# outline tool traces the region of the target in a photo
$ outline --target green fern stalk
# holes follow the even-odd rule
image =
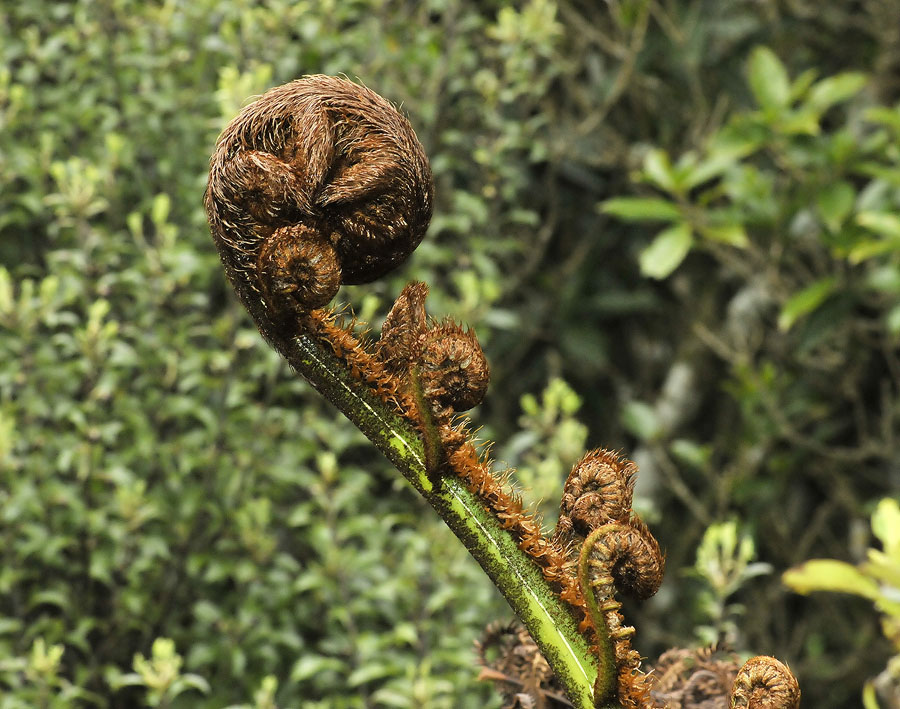
[[[415,429],[354,380],[339,361],[309,336],[303,335],[292,340],[293,351],[285,353],[292,366],[343,413],[375,444],[437,512],[489,576],[529,631],[577,709],[595,709],[593,688],[597,675],[597,662],[566,604],[553,592],[534,563],[518,546],[514,539],[484,507],[475,495],[458,478],[444,477],[436,486],[428,474],[424,445]],[[612,653],[611,644],[606,654]],[[605,705],[611,709],[618,705]]]

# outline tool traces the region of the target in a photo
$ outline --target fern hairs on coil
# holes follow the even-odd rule
[[[593,585],[613,583],[616,590],[638,600],[645,600],[655,595],[661,584],[664,573],[664,557],[656,540],[642,522],[637,518],[627,525],[614,523],[597,528],[591,535],[590,551],[592,568],[603,574],[593,576]]]
[[[740,669],[735,679],[732,691],[731,709],[797,709],[800,704],[801,693],[797,680],[788,667],[775,658],[767,656],[758,656],[750,659]]]
[[[716,646],[696,649],[674,648],[665,651],[654,664],[651,675],[651,708],[656,709],[723,709],[728,706],[735,677],[740,665],[736,655],[723,648]]]
[[[656,593],[662,581],[664,569],[664,558],[656,541],[638,518],[628,523],[613,522],[599,526],[590,533],[582,545],[578,562],[578,577],[592,623],[600,635],[607,635],[613,646],[612,656],[601,654],[599,659],[601,667],[595,687],[595,700],[604,701],[612,691],[617,692],[618,699],[626,709],[647,707],[650,688],[650,677],[642,672],[640,655],[631,647],[631,638],[635,632],[634,628],[625,624],[621,611],[621,604],[615,597],[617,591],[642,600],[649,598]],[[618,679],[611,685],[613,676]]]
[[[426,156],[409,122],[390,103],[372,91],[343,78],[314,75],[271,89],[245,108],[222,132],[210,162],[209,182],[204,200],[211,231],[228,277],[265,338],[274,345],[297,333],[303,314],[328,304],[341,284],[369,283],[404,261],[423,238],[433,211],[433,181]]]
[[[620,593],[643,600],[655,595],[661,584],[664,573],[665,559],[654,537],[632,509],[633,490],[638,466],[612,451],[598,449],[589,452],[574,466],[566,481],[560,505],[560,518],[553,538],[577,555],[576,574],[588,617],[598,639],[597,654],[599,670],[594,687],[594,699],[597,706],[603,706],[614,697],[624,709],[639,709],[649,705],[650,677],[641,670],[641,657],[630,645],[635,629],[625,623],[616,594]]]
[[[631,513],[633,491],[638,468],[632,461],[622,458],[615,452],[602,449],[597,449],[587,453],[575,464],[566,480],[560,506],[560,514],[555,536],[564,540],[576,540],[580,543],[596,527],[613,521],[627,521]]]
[[[468,410],[481,403],[486,393],[490,377],[489,365],[475,334],[471,329],[465,330],[450,319],[437,323],[429,323],[425,309],[425,302],[428,292],[427,284],[415,282],[407,285],[398,297],[383,324],[381,337],[377,345],[377,354],[389,371],[399,376],[413,379],[439,422],[447,424],[454,413]]]
[[[425,304],[429,289],[425,282],[413,282],[405,286],[393,305],[382,326],[380,338],[376,345],[376,354],[382,360],[389,371],[401,375],[406,374],[417,361],[421,353],[428,324]]]
[[[452,412],[466,411],[481,403],[487,390],[490,377],[489,365],[472,329],[464,330],[451,320],[446,320],[428,331],[425,339],[420,370],[424,393],[435,409],[439,418],[447,419]]]

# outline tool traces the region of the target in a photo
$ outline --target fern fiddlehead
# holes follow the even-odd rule
[[[732,690],[731,709],[795,709],[799,707],[801,694],[798,682],[787,666],[775,658],[767,656],[757,656],[747,661],[737,673]]]
[[[212,157],[205,202],[211,230],[228,277],[265,337],[277,347],[304,314],[327,305],[341,285],[372,282],[404,261],[423,238],[433,211],[433,184],[427,158],[410,124],[391,104],[371,90],[343,79],[315,75],[272,89],[242,111],[222,132]]]
[[[630,508],[636,467],[605,450],[588,453],[566,482],[559,525],[550,537],[472,440],[466,421],[456,414],[480,403],[489,382],[489,366],[474,333],[451,321],[430,322],[425,309],[427,285],[413,282],[403,290],[386,318],[379,342],[371,343],[326,308],[341,285],[371,282],[404,261],[424,237],[433,209],[433,187],[429,164],[409,122],[388,102],[370,90],[343,79],[313,75],[271,90],[247,107],[223,130],[211,159],[209,182],[204,199],[210,228],[228,278],[265,339],[372,440],[438,512],[496,584],[527,627],[575,707],[644,707],[648,687],[614,594],[616,590],[644,597],[654,594],[662,577],[663,559],[657,543]]]

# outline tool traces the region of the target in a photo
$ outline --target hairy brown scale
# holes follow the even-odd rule
[[[299,314],[327,305],[341,285],[373,281],[405,260],[425,234],[433,209],[433,184],[427,158],[409,122],[387,101],[370,90],[344,79],[318,75],[305,77],[270,90],[242,110],[220,135],[210,163],[209,183],[204,199],[211,230],[227,275],[264,336],[274,344],[296,333]]]
[[[406,286],[396,300],[382,326],[380,338],[376,346],[376,354],[391,372],[402,375],[408,372],[420,357],[428,324],[425,303],[429,290],[427,284],[420,282],[413,282]]]
[[[538,565],[544,577],[559,594],[561,599],[570,604],[580,625],[580,630],[590,636],[594,630],[587,612],[582,590],[568,560],[567,550],[556,541],[543,536],[541,520],[524,508],[521,498],[509,491],[505,481],[492,472],[490,461],[479,454],[464,427],[453,429],[448,426],[442,426],[442,435],[456,438],[448,445],[448,466],[464,480],[468,489],[478,496],[497,517],[503,527],[515,537],[519,545]]]

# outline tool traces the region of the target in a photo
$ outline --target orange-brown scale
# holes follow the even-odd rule
[[[446,453],[447,470],[463,479],[467,486],[495,515],[503,528],[511,532],[524,552],[537,563],[545,578],[566,602],[573,607],[581,632],[593,635],[593,626],[586,612],[584,598],[576,580],[567,544],[548,539],[543,534],[540,520],[525,510],[521,498],[507,490],[503,480],[492,472],[487,457],[479,454],[463,421],[454,423],[445,408],[439,430]],[[411,421],[418,422],[417,408],[402,378],[389,371],[384,358],[371,353],[347,326],[338,324],[334,314],[323,310],[310,312],[308,318],[310,332],[329,345],[336,356],[345,363],[353,376],[365,382],[383,399]]]
[[[330,347],[335,356],[346,365],[352,377],[364,383],[383,401],[394,408],[398,413],[414,423],[418,423],[417,408],[413,399],[405,390],[403,383],[399,378],[387,371],[381,361],[366,349],[365,345],[353,334],[352,327],[338,324],[335,314],[325,310],[314,310],[306,316],[308,331]]]
[[[500,522],[516,539],[520,548],[536,562],[545,578],[564,601],[572,607],[581,630],[587,629],[592,636],[593,627],[588,616],[584,598],[563,546],[545,537],[539,519],[525,510],[520,497],[507,491],[499,477],[491,471],[489,461],[481,457],[470,440],[466,440],[447,455],[447,465],[452,472],[462,478],[471,492],[479,497]],[[459,434],[459,429],[454,429],[455,434]]]
[[[544,537],[540,520],[525,510],[521,498],[507,490],[503,480],[492,472],[487,457],[479,455],[464,422],[455,422],[445,419],[438,428],[446,454],[446,465],[449,471],[463,479],[470,491],[477,495],[495,515],[503,528],[512,533],[525,553],[539,565],[545,578],[574,610],[582,632],[594,632],[586,611],[584,598],[576,580],[566,545]],[[324,310],[315,310],[308,315],[309,331],[329,345],[336,356],[344,362],[354,376],[364,381],[384,400],[410,421],[419,422],[417,407],[402,379],[388,370],[382,358],[372,354],[348,327],[338,324],[334,314]]]

